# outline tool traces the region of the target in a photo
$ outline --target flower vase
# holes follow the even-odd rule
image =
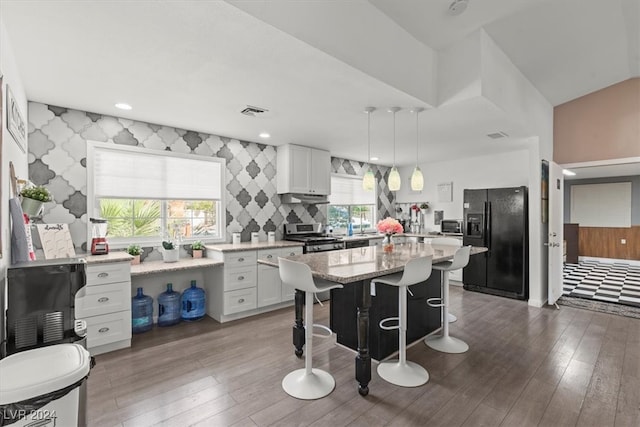
[[[383,250],[385,253],[389,253],[393,251],[394,247],[394,245],[392,239],[392,234],[385,234],[385,235],[382,242],[382,246]]]
[[[133,259],[132,258],[131,263],[132,265],[136,265],[140,264],[141,260],[140,258],[141,258],[139,254],[137,255],[132,255]]]
[[[193,249],[192,252],[192,257],[195,258],[202,258],[203,256],[203,250]]]

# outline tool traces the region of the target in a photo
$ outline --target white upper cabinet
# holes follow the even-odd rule
[[[331,194],[330,177],[331,161],[329,152],[308,147],[293,145],[284,145],[277,147],[277,190],[278,194],[290,193],[295,193],[321,195],[327,195]]]

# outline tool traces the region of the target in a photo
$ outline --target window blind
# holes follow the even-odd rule
[[[376,192],[366,191],[362,188],[362,177],[349,177],[333,175],[331,178],[331,194],[329,198],[330,203],[334,205],[376,205]]]
[[[141,149],[136,150],[99,147],[95,146],[93,153],[93,171],[94,189],[94,196],[101,198],[121,198],[170,199],[220,200],[222,191],[222,171],[223,160],[190,155],[168,155],[163,152]]]

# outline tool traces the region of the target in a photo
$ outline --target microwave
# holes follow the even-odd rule
[[[441,233],[446,234],[462,234],[462,226],[463,220],[441,220]]]

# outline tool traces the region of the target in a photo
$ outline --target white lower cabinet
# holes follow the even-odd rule
[[[207,257],[224,262],[224,267],[215,270],[214,286],[210,289],[211,296],[208,300],[208,314],[218,321],[222,322],[266,311],[271,307],[276,308],[280,307],[282,302],[293,300],[294,291],[283,285],[280,279],[278,268],[257,263],[258,258],[276,262],[279,256],[289,256],[303,253],[301,247],[269,248],[256,250],[238,251],[207,251]]]
[[[88,264],[86,270],[86,286],[80,290],[76,296],[75,309],[75,315],[77,319],[85,320],[87,324],[87,348],[91,354],[95,355],[122,348],[131,347],[131,295],[130,262],[112,262]]]
[[[263,307],[279,303],[281,302],[282,294],[282,283],[280,279],[278,268],[265,265],[258,265],[258,285],[257,289],[258,301],[257,303],[258,307]]]
[[[293,300],[295,295],[295,289],[281,282],[278,268],[262,264],[258,264],[258,307],[263,307],[279,303]],[[293,247],[291,248],[283,248],[258,251],[258,259],[262,259],[277,262],[278,257],[284,257],[302,254],[302,247]]]

